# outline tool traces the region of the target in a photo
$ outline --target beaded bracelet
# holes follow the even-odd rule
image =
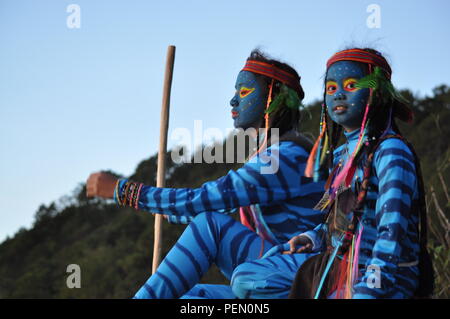
[[[143,183],[139,183],[133,182],[127,180],[121,188],[120,185],[121,179],[116,182],[115,194],[115,198],[117,202],[120,206],[129,206],[138,210],[139,198],[141,190],[144,185]],[[123,189],[123,192],[120,190]]]
[[[139,202],[139,198],[141,190],[144,184],[142,183],[141,182],[138,189],[135,205],[134,207],[137,211],[139,207],[138,208]]]
[[[132,196],[132,200],[130,203],[130,207],[132,207],[138,210],[139,198],[141,190],[144,184],[142,183],[135,183],[135,191],[134,191]]]
[[[120,206],[124,206],[125,205],[125,201],[126,199],[124,195],[125,195],[125,189],[128,185],[129,184],[128,180],[124,179],[119,179],[116,183],[115,198],[117,202]],[[120,185],[123,184],[122,186]]]
[[[129,186],[130,182],[128,180],[124,179],[120,179],[116,181],[115,198],[119,206],[124,206],[126,202],[126,190]],[[121,186],[122,183],[124,184]],[[125,180],[125,183],[123,183],[124,182]]]
[[[133,187],[134,188],[130,189],[129,198],[130,199],[129,202],[129,206],[132,207],[134,206],[135,198],[137,191],[138,187],[137,183],[133,183]]]
[[[136,184],[133,182],[129,182],[130,184],[125,194],[126,194],[127,204],[129,206],[131,206],[132,202],[132,195],[134,191],[135,187],[136,189]]]
[[[139,186],[137,185],[139,184],[135,183],[133,190],[131,194],[130,208],[131,207],[135,207],[136,200]]]
[[[123,192],[123,197],[122,206],[126,206],[127,205],[128,193],[129,189],[131,185],[131,182],[127,181],[125,185],[124,194]]]
[[[115,190],[114,192],[114,196],[113,196],[116,201],[120,207],[121,205],[122,207],[122,203],[120,199],[120,194],[119,187],[121,179],[118,179],[116,182]]]

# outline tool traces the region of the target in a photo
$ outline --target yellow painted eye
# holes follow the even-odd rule
[[[336,92],[337,88],[337,83],[334,81],[327,81],[326,84],[326,92],[328,95],[332,95]]]
[[[344,90],[352,92],[358,90],[358,88],[356,86],[357,80],[355,79],[351,78],[346,80],[345,80],[343,84],[344,84]]]
[[[240,98],[243,98],[247,96],[252,93],[255,89],[256,88],[250,88],[242,87],[239,92]]]

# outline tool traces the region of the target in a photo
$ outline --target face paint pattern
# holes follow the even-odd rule
[[[365,108],[369,95],[369,89],[359,89],[355,87],[356,81],[366,75],[364,71],[359,64],[353,61],[340,61],[331,65],[327,72],[326,79],[326,95],[325,100],[330,118],[335,122],[343,126],[347,131],[351,131],[360,127],[364,114]]]
[[[234,122],[234,127],[246,129],[253,125],[262,118],[265,107],[265,100],[267,93],[267,88],[264,82],[261,78],[257,78],[254,73],[247,71],[241,71],[238,76],[235,84],[236,92],[230,103],[232,107],[232,115]]]

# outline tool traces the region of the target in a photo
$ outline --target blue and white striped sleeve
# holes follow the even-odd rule
[[[417,178],[413,154],[404,142],[399,139],[393,138],[384,140],[375,154],[374,161],[375,170],[379,181],[378,190],[378,195],[375,210],[375,214],[377,229],[377,239],[373,247],[371,259],[366,263],[369,268],[355,286],[354,299],[389,298],[395,291],[395,275],[397,271],[400,256],[404,245],[402,239],[406,234],[414,195],[417,189]],[[378,276],[378,286],[374,280],[374,275]]]
[[[224,176],[215,181],[206,182],[200,188],[160,188],[149,186],[143,186],[139,198],[139,209],[150,212],[176,217],[168,217],[173,222],[187,222],[198,213],[210,211],[228,212],[239,207],[257,203],[264,205],[308,194],[311,181],[303,175],[308,154],[303,148],[291,142],[283,142],[270,147],[265,151],[249,160],[244,166],[235,171],[231,170]]]

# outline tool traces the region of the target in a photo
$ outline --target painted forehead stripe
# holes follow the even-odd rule
[[[346,50],[338,52],[331,57],[327,62],[327,69],[334,63],[340,61],[353,61],[360,62],[377,66],[384,70],[389,80],[391,77],[392,71],[389,65],[386,60],[379,56],[373,53],[358,49],[349,49],[351,50]]]
[[[289,86],[300,94],[301,90],[299,82],[300,78],[273,65],[266,63],[258,61],[252,60],[247,60],[247,61],[242,71],[247,71],[258,74],[263,75],[268,77],[279,81]]]

